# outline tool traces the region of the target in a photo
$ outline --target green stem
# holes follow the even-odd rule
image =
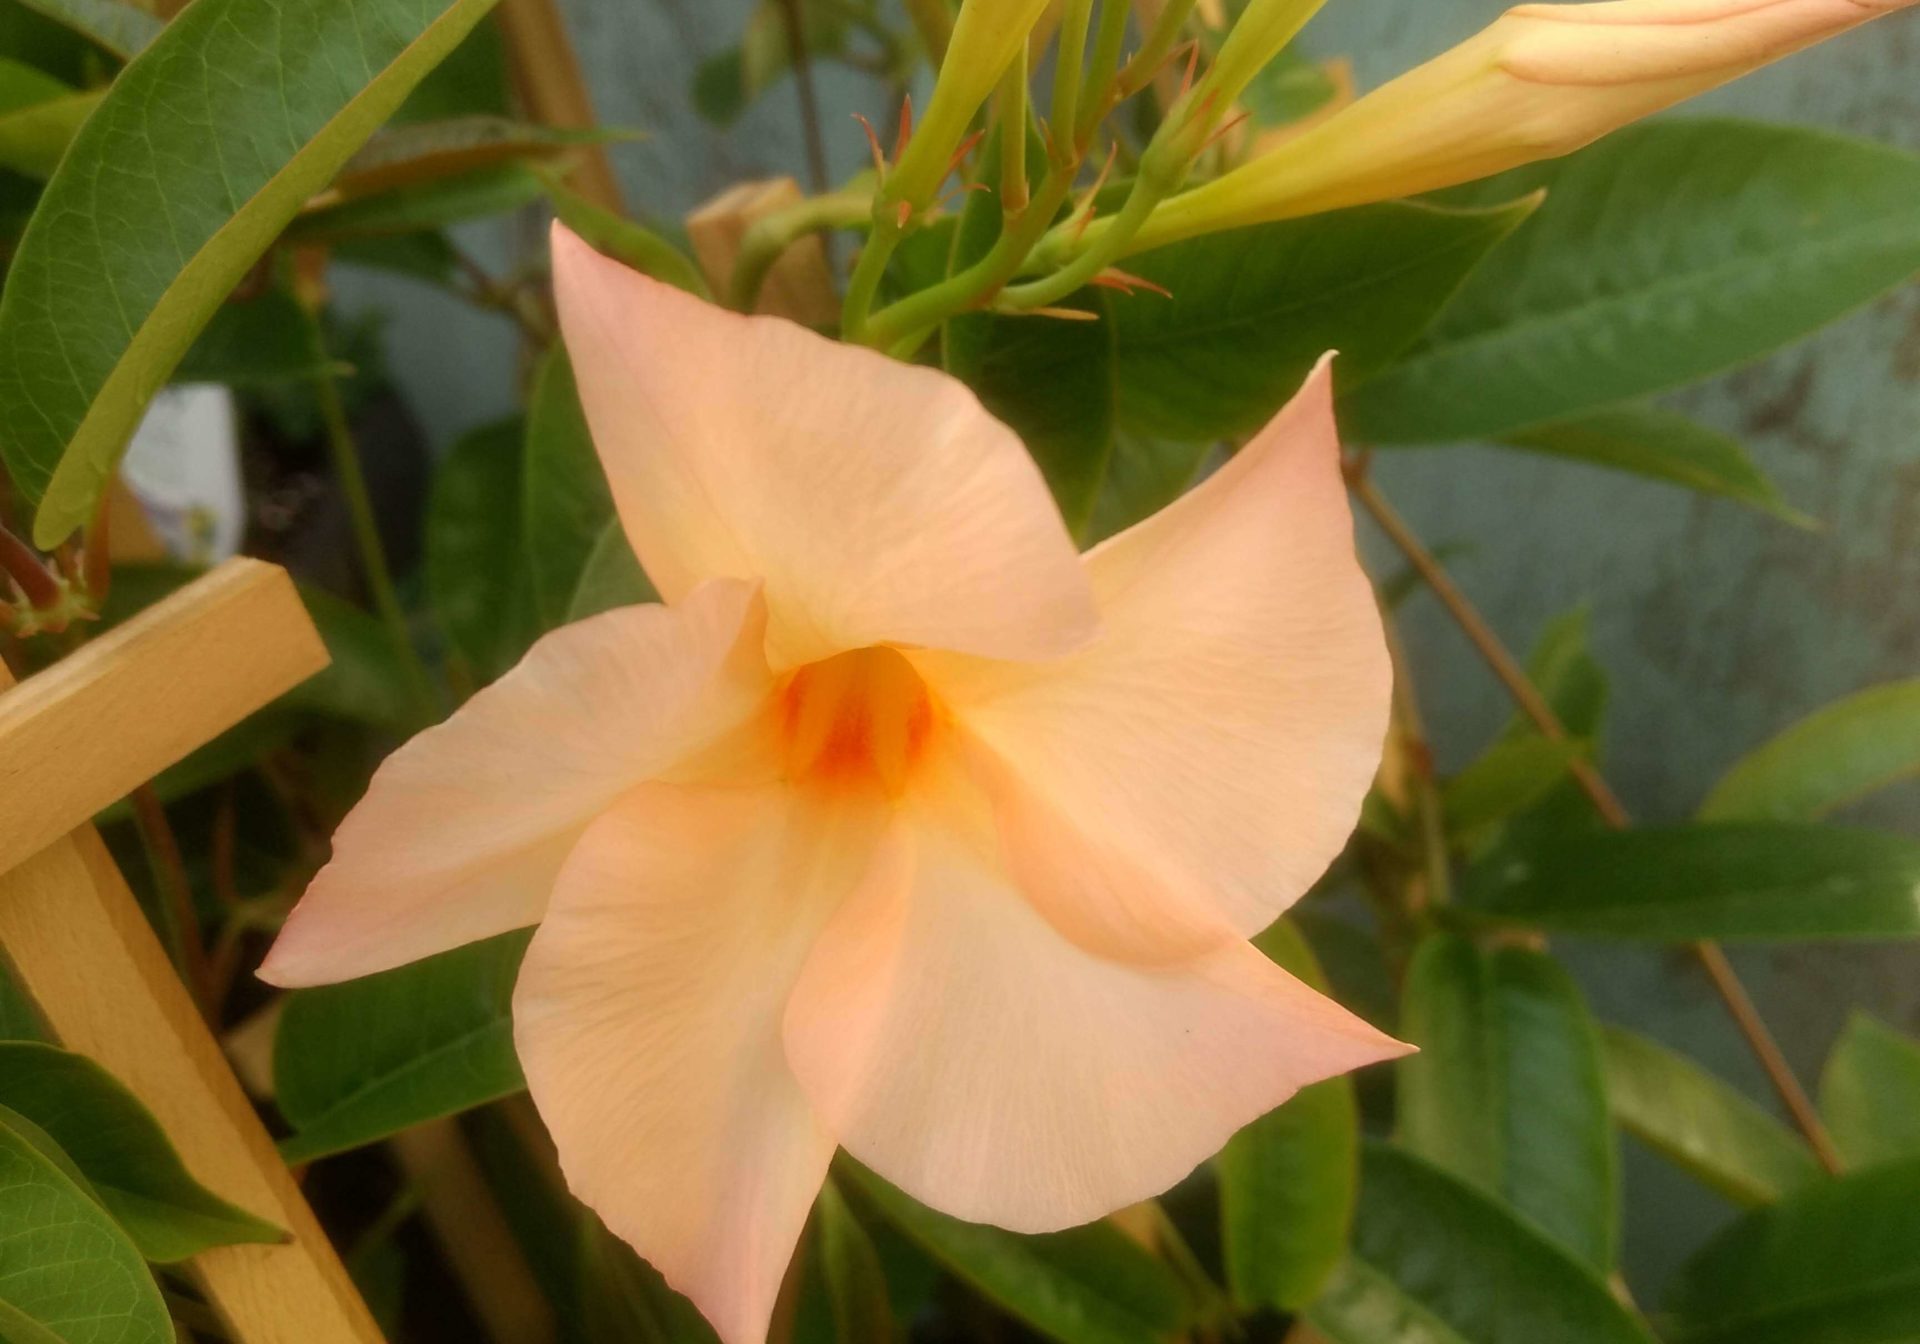
[[[432,679],[413,644],[380,536],[357,446],[348,421],[317,314],[309,313],[310,339],[320,373],[313,380],[333,465],[349,514],[359,556],[373,601],[408,683],[423,726],[437,721],[442,709]]]
[[[994,307],[1001,311],[1024,311],[1048,306],[1080,289],[1120,256],[1128,243],[1160,200],[1160,191],[1144,172],[1137,178],[1120,212],[1109,220],[1094,243],[1060,270],[1041,279],[1005,290]]]
[[[1073,129],[1077,143],[1089,143],[1095,130],[1121,95],[1117,79],[1131,6],[1118,0],[1102,0],[1100,23],[1088,68],[1098,73],[1100,79],[1099,94],[1084,103]]]
[[[1120,73],[1117,83],[1118,98],[1123,100],[1138,92],[1151,82],[1176,45],[1196,0],[1169,0],[1139,49]]]
[[[729,284],[728,305],[738,311],[752,312],[767,275],[787,248],[806,234],[828,229],[857,227],[870,219],[873,208],[873,175],[865,172],[839,191],[806,199],[757,219],[746,231]]]
[[[894,219],[885,216],[883,207],[877,204],[873,217],[873,228],[866,246],[862,249],[844,297],[842,315],[842,340],[854,343],[869,343],[868,320],[889,260],[904,235],[904,230]]]
[[[1066,0],[1058,32],[1050,120],[1057,156],[1068,153],[1075,138],[1078,119],[1078,99],[1085,72],[1084,52],[1091,15],[1092,0]]]
[[[998,99],[1000,174],[1000,192],[1003,211],[1009,214],[1018,213],[1028,205],[1030,191],[1026,163],[1028,131],[1028,55],[1023,47],[1003,77]]]

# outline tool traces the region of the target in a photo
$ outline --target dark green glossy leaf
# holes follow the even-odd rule
[[[1171,299],[1148,291],[1109,300],[1116,334],[1120,424],[1131,430],[1177,439],[1207,440],[1246,434],[1260,427],[1299,387],[1315,362],[1330,349],[1342,352],[1335,373],[1341,390],[1356,388],[1414,340],[1482,257],[1526,217],[1535,204],[1527,200],[1488,210],[1454,210],[1403,202],[1386,203],[1197,238],[1132,258],[1126,269],[1171,292]]]
[[[996,1303],[1044,1335],[1065,1344],[1143,1344],[1164,1338],[1185,1325],[1189,1312],[1188,1298],[1169,1267],[1105,1222],[1038,1236],[1019,1236],[993,1227],[967,1223],[926,1208],[853,1162],[838,1165],[849,1185],[943,1264]]]
[[[1530,849],[1505,848],[1470,873],[1463,904],[1486,916],[1555,931],[1658,941],[1877,938],[1920,936],[1920,842],[1889,834],[1794,822],[1723,822],[1571,836]]]
[[[523,542],[535,616],[543,630],[566,623],[587,561],[600,537],[614,517],[612,497],[588,430],[565,349],[557,344],[547,354],[537,374],[527,414],[521,497]]]
[[[1847,1164],[1862,1166],[1920,1156],[1920,1042],[1887,1026],[1858,1009],[1850,1017],[1825,1066],[1820,1083],[1820,1109]]]
[[[419,80],[484,14],[492,0],[199,0],[125,68],[71,147],[18,247],[0,306],[0,453],[23,500],[38,505],[34,536],[50,547],[90,520],[103,487],[147,405],[213,312],[310,196],[324,186]],[[96,209],[101,182],[111,180],[115,209]]]
[[[1227,1283],[1236,1301],[1245,1307],[1296,1311],[1313,1299],[1345,1253],[1358,1189],[1358,1113],[1351,1079],[1341,1076],[1311,1086],[1235,1134],[1215,1160],[1220,1192],[1222,1247]],[[1278,921],[1255,941],[1272,960],[1324,994],[1329,989],[1308,944],[1287,920]]]
[[[37,1008],[18,981],[17,974],[4,958],[0,955],[0,1041],[51,1041],[51,1035],[41,1018]]]
[[[1497,440],[1505,446],[1629,472],[1745,503],[1800,527],[1815,526],[1814,519],[1788,505],[1774,484],[1755,466],[1743,446],[1731,437],[1674,412],[1646,404],[1628,402],[1510,432]]]
[[[1106,470],[1082,539],[1089,545],[1121,532],[1166,507],[1196,482],[1213,447],[1207,443],[1160,440],[1121,431],[1115,435]]]
[[[123,59],[134,57],[158,36],[165,24],[152,14],[127,0],[18,0],[24,6],[60,23],[92,41],[108,52]]]
[[[1601,1279],[1560,1247],[1464,1181],[1398,1149],[1369,1141],[1363,1151],[1361,1196],[1352,1252],[1306,1315],[1313,1328],[1333,1344],[1653,1344],[1646,1327],[1614,1298]]]
[[[104,1210],[29,1139],[0,1125],[0,1338],[23,1344],[173,1344],[174,1334],[163,1300],[135,1245]]]
[[[1674,1344],[1910,1344],[1920,1337],[1920,1159],[1913,1159],[1810,1185],[1774,1205],[1749,1213],[1710,1242],[1681,1269],[1666,1298]]]
[[[579,620],[616,607],[659,601],[658,595],[634,554],[616,518],[605,525],[583,563],[578,583],[569,606],[567,620]]]
[[[1908,279],[1920,266],[1920,222],[1911,205],[1920,193],[1920,160],[1893,147],[1808,129],[1724,120],[1667,120],[1623,130],[1572,156],[1522,168],[1448,195],[1448,200],[1486,202],[1546,188],[1547,202],[1460,292],[1416,349],[1348,401],[1344,424],[1368,442],[1430,442],[1498,435],[1675,387],[1783,346]]]
[[[885,1277],[873,1243],[848,1206],[831,1176],[822,1188],[814,1211],[817,1222],[817,1249],[824,1273],[836,1338],[842,1344],[889,1344],[895,1333]]]
[[[1587,753],[1585,743],[1572,740],[1552,740],[1535,735],[1499,741],[1447,782],[1441,794],[1448,831],[1464,836],[1498,823],[1539,801],[1567,776],[1569,764]]]
[[[1811,1150],[1772,1115],[1685,1056],[1623,1029],[1607,1026],[1602,1028],[1607,1072],[1608,1099],[1613,1118],[1622,1129],[1733,1202],[1745,1206],[1768,1203],[1822,1175]]]
[[[403,185],[307,213],[286,230],[289,241],[328,242],[436,230],[470,220],[511,212],[539,200],[546,191],[541,176],[522,164],[507,163],[439,179]]]
[[[1879,789],[1920,774],[1920,679],[1874,686],[1820,709],[1738,761],[1717,783],[1700,809],[1706,819],[1817,819]]]
[[[282,1240],[281,1230],[214,1195],[190,1176],[159,1124],[135,1096],[98,1065],[83,1057],[43,1043],[0,1042],[0,1104],[38,1126],[74,1162],[89,1186],[149,1261],[180,1261],[217,1245]]]
[[[530,935],[524,932],[499,936],[364,979],[290,994],[274,1045],[274,1074],[278,1104],[296,1133],[281,1145],[288,1162],[300,1162],[370,1143],[406,1128],[518,1092],[524,1085],[511,1038],[511,990]]]
[[[1408,1150],[1472,1182],[1510,1207],[1586,1263],[1603,1271],[1611,1267],[1618,1234],[1617,1169],[1598,1031],[1572,978],[1546,954],[1513,946],[1486,953],[1458,935],[1437,932],[1421,941],[1408,971],[1402,1001],[1402,1032],[1420,1051],[1397,1062],[1399,1137]]]
[[[457,442],[437,468],[427,514],[425,547],[428,591],[438,623],[450,643],[481,682],[490,681],[513,665],[536,637],[522,545],[524,467],[522,422],[516,417],[475,430]]]
[[[1104,296],[1081,295],[1062,307],[1094,314],[1096,320],[1078,321],[1047,317],[990,318],[982,352],[968,379],[987,409],[1019,435],[1045,476],[1070,530],[1077,536],[1085,534],[1105,478],[1114,441],[1115,368],[1113,323],[1099,317],[1108,309]]]

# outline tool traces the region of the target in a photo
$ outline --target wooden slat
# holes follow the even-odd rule
[[[242,557],[226,563],[49,669],[0,696],[0,873],[7,872],[193,750],[327,665],[327,653],[284,570]]]
[[[97,833],[87,824],[0,878],[0,945],[61,1044],[98,1061],[151,1108],[193,1174],[213,1191],[291,1232],[288,1244],[216,1248],[196,1258],[190,1265],[241,1344],[379,1344],[382,1336],[228,1066]]]

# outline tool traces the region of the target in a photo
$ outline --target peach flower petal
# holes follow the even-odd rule
[[[785,1270],[835,1146],[787,1066],[778,1034],[783,1005],[813,936],[868,863],[874,830],[859,814],[820,815],[798,796],[778,788],[646,785],[627,796],[589,829],[563,869],[549,912],[531,943],[514,996],[515,1040],[534,1100],[555,1141],[572,1191],[700,1308],[726,1344],[760,1344]]]
[[[855,1157],[923,1202],[949,1214],[1022,1232],[1048,1231],[1084,1222],[1166,1190],[1219,1148],[1235,1131],[1313,1081],[1406,1052],[1404,1048],[1297,981],[1244,942],[1233,942],[1185,963],[1148,967],[1102,959],[1061,936],[981,853],[941,826],[907,821],[890,834],[874,874],[832,920],[808,962],[786,1013],[786,1054],[822,1119]]]
[[[422,732],[382,763],[365,796],[336,831],[332,855],[288,920],[259,974],[282,986],[313,985],[366,975],[540,920],[561,863],[587,824],[625,790],[662,772],[742,721],[760,705],[771,685],[761,650],[765,612],[749,584],[724,579],[702,586],[676,608],[652,605],[615,609],[541,638],[516,668],[474,696],[446,722]]]
[[[872,644],[926,645],[1019,660],[1054,656],[1086,642],[1097,622],[1075,549],[1037,469],[1015,435],[986,413],[970,390],[946,375],[828,340],[782,319],[735,315],[610,262],[558,225],[553,238],[556,296],[588,420],[625,529],[645,569],[670,603],[711,576],[764,579],[769,609],[769,654],[777,670]]]
[[[1388,718],[1392,674],[1375,597],[1357,560],[1332,411],[1330,367],[1323,361],[1294,400],[1224,468],[1180,500],[1085,557],[1106,628],[1097,643],[1067,659],[1029,667],[939,654],[915,654],[916,664],[983,752],[986,783],[996,799],[1008,864],[1022,889],[1062,931],[1096,952],[1145,961],[1178,958],[1263,928],[1308,889],[1345,845],[1378,764]]]

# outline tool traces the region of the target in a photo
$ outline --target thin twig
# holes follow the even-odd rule
[[[1398,548],[1430,588],[1538,732],[1552,741],[1568,741],[1570,734],[1531,679],[1486,620],[1362,470],[1348,475],[1352,492],[1390,541]],[[1720,946],[1704,939],[1692,947],[1740,1032],[1820,1163],[1836,1175],[1843,1167],[1823,1121]],[[1576,757],[1568,771],[1603,821],[1614,830],[1631,826],[1630,816],[1616,794],[1590,762]]]
[[[212,1018],[213,1006],[208,963],[188,875],[178,841],[165,814],[164,806],[150,783],[136,787],[130,796],[138,831],[158,891],[166,925],[162,930],[179,972],[205,1017]]]

